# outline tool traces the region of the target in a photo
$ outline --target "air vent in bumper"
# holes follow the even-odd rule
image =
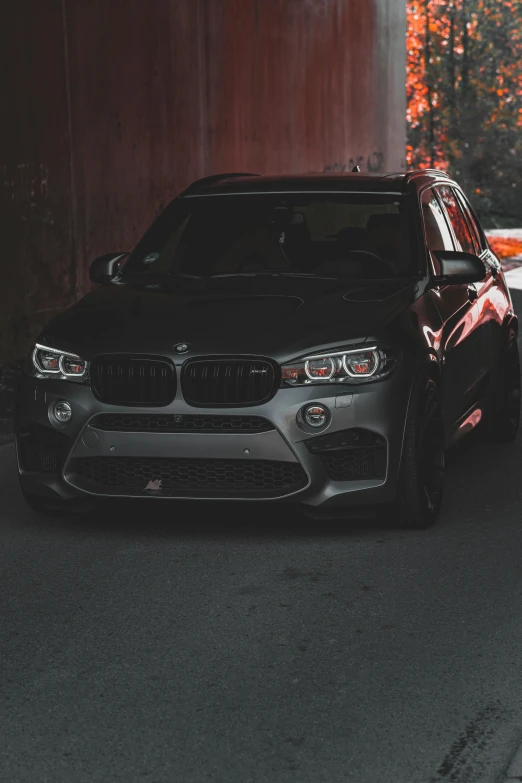
[[[91,427],[108,431],[137,432],[164,432],[168,433],[179,432],[223,433],[250,433],[271,431],[276,428],[266,419],[260,416],[246,415],[181,414],[100,414],[90,421]]]
[[[59,474],[71,445],[70,438],[64,434],[38,424],[35,424],[16,433],[18,454],[21,468],[25,471],[52,474]]]
[[[382,436],[368,430],[355,428],[349,430],[337,432],[307,440],[306,444],[310,452],[320,457],[330,478],[335,481],[377,480],[386,478],[387,460],[387,446],[386,441]]]
[[[95,494],[106,495],[161,496],[165,497],[186,496],[215,497],[280,497],[302,489],[307,485],[307,477],[300,463],[265,460],[243,460],[181,458],[90,457],[71,459],[67,466],[68,478],[73,485]]]

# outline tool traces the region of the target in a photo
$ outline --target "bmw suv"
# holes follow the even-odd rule
[[[97,287],[47,326],[28,355],[17,404],[16,437],[20,484],[26,501],[35,511],[54,513],[86,498],[128,497],[230,501],[295,504],[312,517],[347,517],[370,507],[383,510],[405,527],[426,528],[437,519],[443,494],[445,450],[479,425],[487,436],[508,442],[517,436],[520,407],[520,374],[517,341],[518,325],[502,270],[463,191],[441,171],[425,170],[410,173],[270,176],[227,174],[200,179],[169,203],[132,252],[107,254],[93,261],[89,274]]]

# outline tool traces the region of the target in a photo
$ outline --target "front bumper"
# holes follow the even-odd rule
[[[324,386],[281,389],[267,404],[235,409],[196,409],[185,402],[179,389],[173,404],[160,408],[132,408],[105,404],[96,400],[89,387],[66,381],[41,380],[24,376],[19,391],[16,418],[17,448],[20,482],[29,494],[65,499],[100,496],[220,499],[293,502],[312,510],[332,510],[391,501],[395,498],[408,400],[409,385],[404,367],[398,367],[388,379],[355,387]],[[263,417],[271,428],[265,431],[209,432],[121,430],[98,426],[97,418],[100,414],[193,416],[197,414]],[[328,427],[318,433],[302,431],[295,418],[303,405],[311,402],[325,404],[332,412]],[[36,437],[38,442],[51,444],[56,458],[42,462],[27,460],[27,444]],[[73,417],[67,425],[53,423],[52,409],[58,400],[66,400],[72,405]],[[357,447],[354,438],[360,437],[367,446]]]

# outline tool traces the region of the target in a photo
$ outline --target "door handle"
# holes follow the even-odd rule
[[[478,298],[478,293],[476,289],[473,285],[469,285],[467,289],[468,297],[470,302],[475,302]]]

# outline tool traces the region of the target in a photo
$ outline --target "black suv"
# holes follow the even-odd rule
[[[17,409],[16,431],[20,481],[25,498],[33,509],[47,513],[86,497],[151,497],[295,503],[311,516],[345,516],[356,507],[379,506],[411,528],[432,525],[442,502],[445,449],[480,424],[489,435],[504,441],[515,439],[519,425],[520,377],[517,337],[518,325],[503,272],[465,195],[443,172],[427,170],[403,174],[353,174],[271,177],[231,173],[199,180],[173,200],[130,254],[114,253],[93,261],[90,278],[100,286],[49,324],[28,356]]]

